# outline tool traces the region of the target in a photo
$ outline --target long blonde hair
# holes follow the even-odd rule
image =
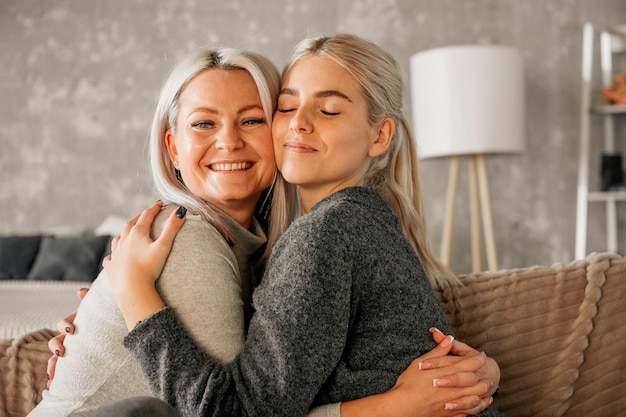
[[[348,71],[359,83],[368,106],[369,121],[371,125],[378,125],[386,118],[392,118],[396,126],[395,132],[388,150],[380,156],[372,159],[365,178],[365,185],[377,189],[398,216],[401,228],[416,252],[432,284],[445,283],[459,284],[458,278],[434,256],[428,236],[422,203],[418,167],[418,159],[411,130],[403,111],[403,82],[399,68],[394,58],[380,47],[355,35],[347,34],[339,34],[331,37],[317,35],[305,39],[296,46],[290,60],[285,67],[282,74],[283,80],[294,65],[306,56],[315,55],[323,56],[331,59]]]
[[[204,71],[215,68],[227,70],[245,70],[251,75],[257,87],[267,122],[270,126],[275,109],[280,85],[280,76],[276,67],[266,58],[256,53],[229,48],[202,49],[187,56],[174,67],[161,89],[152,123],[149,142],[149,151],[151,172],[156,190],[163,200],[175,204],[185,206],[190,212],[199,214],[212,224],[227,240],[232,241],[232,234],[219,211],[202,199],[193,194],[177,177],[175,168],[169,156],[165,142],[165,136],[168,129],[175,133],[177,128],[176,123],[179,110],[179,95],[192,79]]]

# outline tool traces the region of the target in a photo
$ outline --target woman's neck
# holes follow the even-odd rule
[[[311,208],[324,199],[333,194],[341,190],[351,187],[362,185],[360,184],[342,184],[338,187],[335,183],[333,187],[299,187],[299,197],[302,214],[306,214]]]
[[[239,224],[246,229],[250,229],[254,212],[253,211],[249,213],[243,213],[237,212],[235,213],[231,212],[227,212],[227,214],[231,217]]]
[[[256,206],[256,203],[242,204],[238,206],[231,204],[226,205],[211,203],[222,211],[236,222],[246,229],[250,229]]]

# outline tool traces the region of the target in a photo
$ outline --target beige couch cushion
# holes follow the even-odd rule
[[[439,289],[438,293],[456,337],[496,358],[502,370],[501,393],[495,403],[495,407],[509,416],[562,416],[573,405],[567,416],[614,416],[626,410],[625,379],[616,371],[626,369],[626,304],[623,299],[626,294],[626,258],[613,254],[592,254],[586,260],[574,262],[570,264],[474,274],[461,277],[466,287]]]
[[[594,255],[588,271],[591,280],[601,284],[596,288],[589,288],[600,300],[597,305],[597,312],[593,320],[593,328],[589,338],[589,345],[585,352],[585,359],[580,368],[580,375],[576,385],[576,395],[572,398],[571,407],[565,415],[567,417],[585,416],[604,417],[626,415],[626,257]]]

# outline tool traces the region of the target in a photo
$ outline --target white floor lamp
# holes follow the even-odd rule
[[[484,154],[492,153],[523,152],[525,139],[524,80],[522,58],[518,50],[510,47],[498,46],[469,45],[438,48],[415,53],[411,58],[411,80],[412,112],[420,158],[452,156],[449,176],[441,251],[441,262],[450,265],[450,259],[455,202],[460,156],[470,156],[469,182],[470,202],[472,261],[473,273],[481,270],[480,212],[482,217],[489,271],[498,269],[497,253],[494,234],[487,173]]]

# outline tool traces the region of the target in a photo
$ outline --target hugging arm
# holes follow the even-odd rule
[[[242,385],[251,392],[257,389],[262,391],[263,381],[254,381],[254,377],[263,366],[263,361],[257,363],[253,360],[243,364],[230,374],[197,349],[192,341],[187,336],[169,309],[161,309],[165,305],[156,292],[125,307],[136,313],[132,318],[127,320],[128,328],[133,329],[138,321],[145,320],[126,339],[126,345],[138,358],[153,384],[161,384],[157,389],[162,397],[177,404],[184,404],[190,401],[193,408],[199,401],[203,406],[214,407],[213,397],[206,394],[209,387],[216,388],[218,396],[223,396],[220,404],[214,411],[218,414],[226,408],[230,413],[244,415],[249,411],[255,413],[254,405],[238,402],[236,397],[228,394],[237,390],[236,384]],[[123,303],[133,299],[132,295],[137,289],[137,282],[149,283],[154,289],[154,277],[158,275],[172,243],[167,240],[172,239],[182,220],[171,216],[164,228],[174,233],[163,233],[155,242],[144,236],[153,216],[148,209],[147,215],[133,219],[121,237],[136,242],[129,246],[138,248],[144,245],[138,258],[133,258],[134,265],[122,266],[117,273],[108,269],[109,275],[122,275],[116,279],[133,276],[130,287],[122,285],[117,294],[126,299]],[[394,399],[404,395],[415,402],[415,397],[410,390],[402,390],[397,387],[407,386],[407,381],[442,394],[441,401],[434,406],[438,412],[419,413],[426,409],[424,404],[419,402],[415,409],[403,410],[394,410],[392,415],[433,415],[452,416],[455,412],[444,409],[444,405],[453,401],[470,410],[468,399],[472,400],[480,395],[476,390],[486,392],[486,388],[454,391],[455,383],[466,389],[466,382],[452,379],[446,388],[432,387],[433,379],[468,371],[452,367],[443,368],[438,371],[432,369],[427,372],[413,372],[413,364],[398,380],[398,385],[391,390]],[[285,392],[266,392],[268,402],[278,400],[278,405]],[[387,397],[371,396],[362,401],[378,401],[384,405]],[[303,394],[308,397],[303,402],[304,406],[311,403],[315,392],[309,391]],[[347,402],[342,407],[346,417],[350,416],[350,410]],[[268,374],[277,371],[271,366],[260,370]],[[278,384],[280,388],[290,392],[295,388]],[[249,395],[248,400],[254,404],[254,395]],[[263,337],[263,325],[257,335]],[[159,363],[157,358],[166,359],[164,363]],[[176,335],[164,338],[163,334]],[[337,294],[342,291],[330,291]],[[248,378],[242,378],[248,372]],[[326,360],[318,357],[320,361]]]
[[[287,276],[278,274],[286,279],[264,279],[255,293],[255,311],[242,352],[227,369],[219,365],[209,356],[198,350],[168,308],[159,310],[138,324],[125,339],[125,344],[147,375],[153,390],[163,399],[176,406],[182,415],[266,415],[303,416],[307,413],[322,385],[341,356],[349,311],[349,284],[346,280],[330,279],[326,282],[336,283],[325,287],[285,285]],[[342,307],[341,311],[334,310],[321,316],[316,307],[325,301]],[[126,281],[121,281],[121,292],[125,291]],[[138,289],[133,286],[128,292],[133,293]]]
[[[54,378],[56,366],[58,358],[63,356],[65,351],[64,342],[66,335],[74,333],[74,325],[73,323],[77,312],[76,310],[66,317],[58,321],[56,325],[59,334],[55,336],[48,341],[48,347],[52,354],[47,363],[47,384],[46,388],[50,388],[51,381]],[[85,288],[81,288],[77,295],[81,301],[89,290]]]
[[[245,328],[240,278],[237,260],[229,245],[213,227],[197,218],[192,218],[179,232],[156,285],[163,300],[172,308],[184,327],[201,349],[206,350],[221,363],[229,363],[241,349],[245,335]],[[49,381],[54,377],[57,359],[65,353],[63,344],[65,335],[73,333],[75,312],[58,323],[57,327],[61,333],[48,343],[53,354],[48,364]],[[155,223],[153,233],[158,234],[171,208],[167,208],[157,211],[159,217]],[[114,343],[121,344],[121,339]]]
[[[436,374],[425,372],[429,369],[441,369],[437,376],[445,375],[439,380],[449,379],[450,381],[446,386],[450,388],[460,388],[474,386],[473,381],[462,377],[472,373],[453,366],[450,354],[462,356],[466,356],[470,353],[479,353],[470,347],[455,340],[452,345],[446,342],[450,340],[439,332],[434,330],[435,341],[439,343],[434,349],[421,357],[415,359],[399,378],[397,384],[389,392],[341,403],[341,417],[361,416],[364,412],[373,417],[378,415],[385,416],[412,416],[416,417],[422,415],[428,407],[426,403],[430,402],[441,409],[441,401],[437,402],[432,396],[426,398],[418,393],[423,392],[423,384],[429,389]],[[476,406],[477,394],[469,394],[450,400],[446,403],[451,410],[455,410],[457,416],[479,413],[492,403],[492,398],[488,396],[479,399]],[[59,322],[56,327],[64,331],[60,335],[52,339],[49,344],[51,350],[63,349],[62,341],[65,329],[69,327],[68,334],[73,333],[73,319],[75,312]],[[320,408],[312,410],[309,416],[313,417],[319,415],[340,417],[335,404],[327,406],[329,411]],[[490,387],[487,395],[491,395],[494,386],[497,382],[489,383],[489,370],[483,383]],[[488,357],[486,362],[491,361],[496,369],[491,371],[499,377],[499,370],[494,360]],[[485,366],[478,365],[473,370],[478,376]],[[78,296],[82,299],[87,291],[81,291]],[[49,373],[51,379],[54,375],[54,365]],[[55,359],[60,355],[54,354],[51,359]]]
[[[491,405],[493,401],[492,395],[499,380],[499,368],[493,359],[461,342],[455,340],[450,344],[450,338],[435,329],[431,329],[434,339],[438,344],[434,349],[417,359],[400,375],[395,386],[390,390],[380,395],[363,398],[359,400],[342,403],[341,413],[343,417],[354,417],[366,414],[371,417],[380,416],[401,416],[448,415],[454,417],[478,414]],[[441,392],[431,391],[436,379],[438,390],[443,390],[445,397],[437,397]],[[426,411],[432,406],[432,411]]]

